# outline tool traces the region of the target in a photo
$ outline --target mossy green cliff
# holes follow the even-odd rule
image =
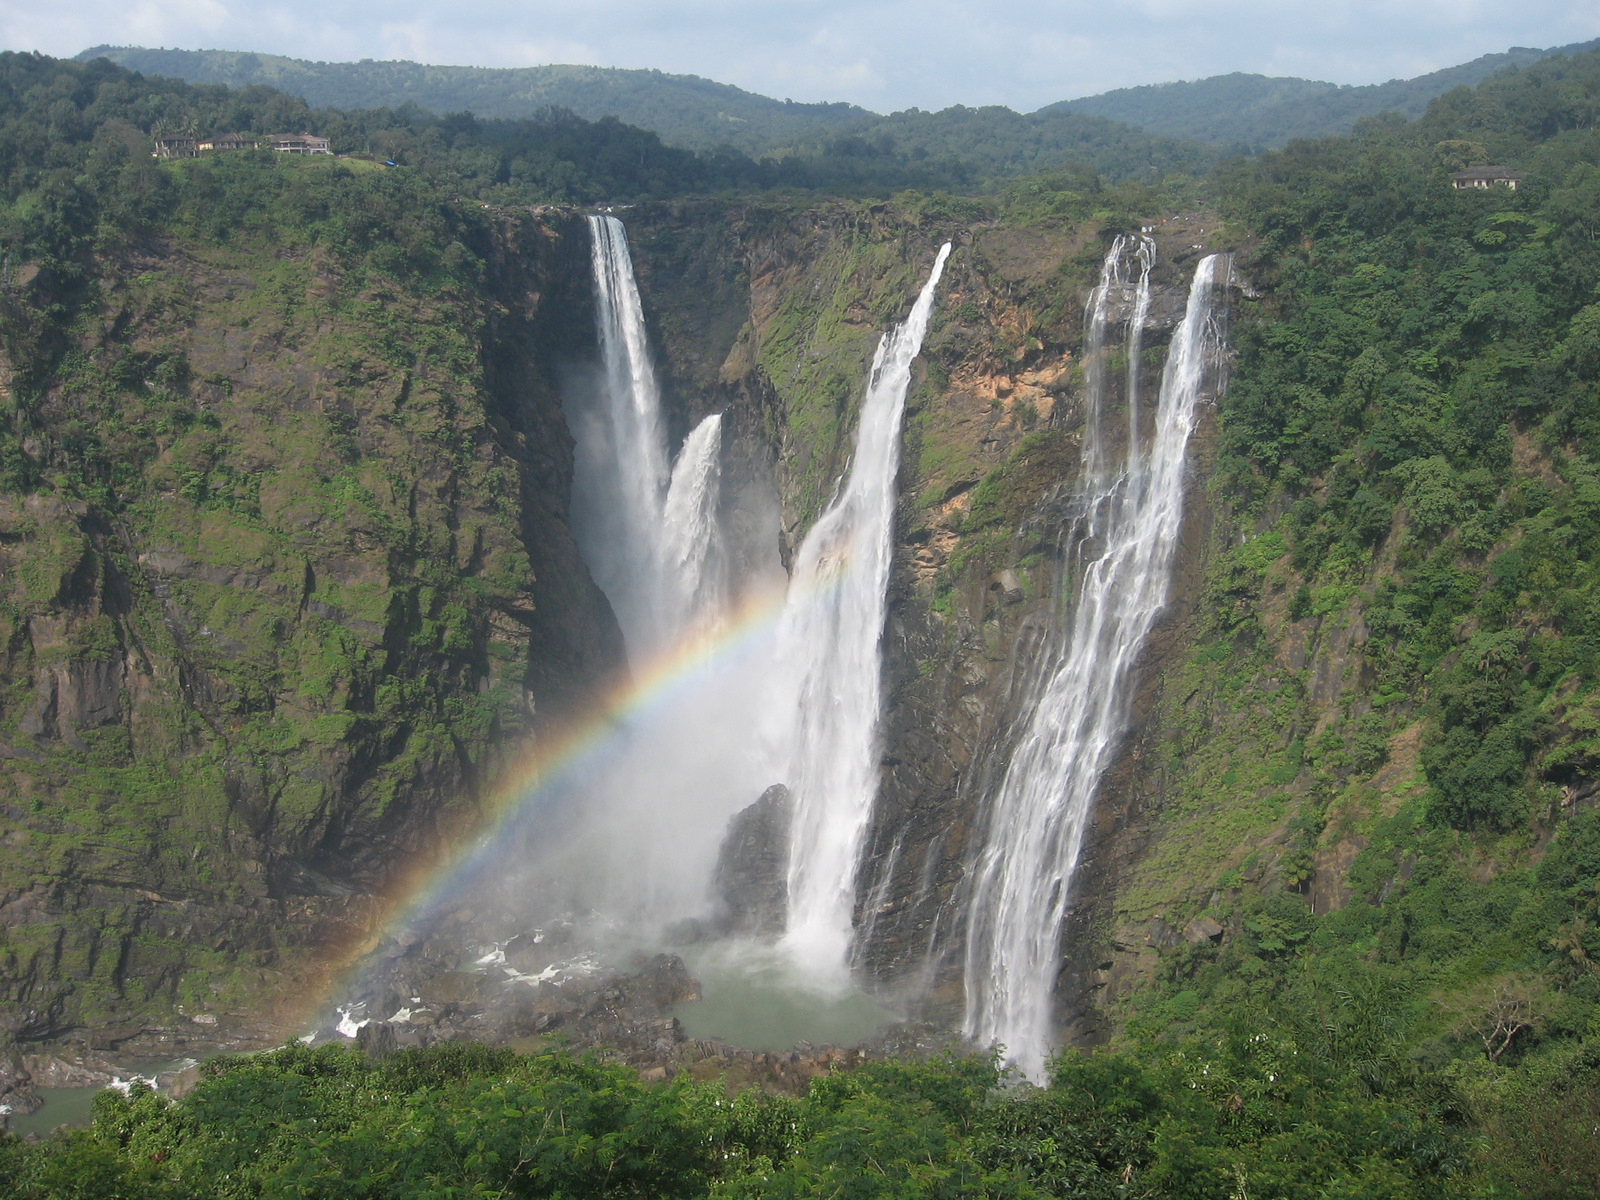
[[[583,224],[569,215],[406,213],[394,197],[340,169],[268,164],[254,169],[326,206],[294,228],[244,218],[230,230],[207,229],[197,212],[167,233],[105,247],[78,281],[45,271],[5,293],[8,483],[0,492],[0,939],[0,1000],[11,1034],[36,1038],[84,1025],[129,1034],[173,1005],[246,1014],[305,1001],[296,974],[317,954],[363,932],[374,899],[397,872],[465,826],[508,755],[578,708],[620,665],[620,641],[608,606],[586,575],[565,524],[572,452],[551,376],[559,357],[591,339]]]

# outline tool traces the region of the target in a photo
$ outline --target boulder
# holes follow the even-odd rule
[[[682,960],[676,955],[658,954],[646,962],[641,970],[623,981],[623,990],[630,1004],[657,1008],[665,1008],[681,1003],[703,999],[701,985],[687,970]]]
[[[27,1114],[35,1111],[44,1103],[34,1090],[32,1077],[18,1054],[8,1050],[0,1050],[0,1127],[3,1127],[5,1116]]]
[[[173,1076],[168,1083],[168,1094],[173,1100],[181,1099],[193,1091],[202,1081],[203,1077],[199,1066],[191,1066]]]
[[[483,995],[488,982],[483,975],[467,972],[445,972],[426,979],[418,986],[418,994],[422,1001],[435,1005],[470,1003],[477,1002]]]
[[[720,849],[715,874],[716,891],[724,906],[723,921],[728,932],[752,933],[770,938],[783,934],[787,913],[787,878],[793,799],[787,788],[780,784],[768,788],[756,802],[733,817]]]
[[[23,1057],[23,1064],[32,1078],[32,1086],[49,1088],[104,1087],[112,1081],[113,1074],[81,1061],[73,1061],[58,1055],[31,1055]]]
[[[392,1055],[397,1049],[397,1031],[395,1025],[389,1022],[368,1022],[358,1030],[355,1041],[357,1047],[369,1061],[379,1061]]]

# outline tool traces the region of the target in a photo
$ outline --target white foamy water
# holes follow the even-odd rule
[[[658,386],[626,232],[617,217],[591,214],[588,219],[601,367],[598,397],[571,412],[576,445],[574,523],[586,564],[613,606],[632,661],[639,662],[679,640],[686,628],[710,620],[724,599],[724,564],[716,518],[720,495],[721,415],[709,416],[690,434],[670,471]]]
[[[1231,260],[1214,254],[1199,262],[1184,317],[1169,351],[1148,449],[1137,431],[1137,376],[1130,375],[1126,462],[1111,470],[1100,420],[1105,388],[1087,373],[1090,396],[1079,523],[1071,536],[1083,548],[1084,562],[1070,617],[1051,646],[1007,769],[992,801],[984,845],[970,876],[965,969],[966,1035],[980,1044],[1004,1044],[1009,1062],[1037,1081],[1052,1050],[1052,990],[1060,962],[1060,937],[1095,793],[1126,728],[1136,659],[1165,602],[1183,514],[1186,452],[1201,397],[1220,348],[1218,317]],[[1116,310],[1116,292],[1129,286],[1129,252],[1139,264],[1129,318],[1141,324],[1148,309],[1148,253],[1143,244],[1118,239],[1090,304],[1088,350],[1101,356]],[[1137,371],[1138,330],[1128,335],[1131,373]]]
[[[672,589],[670,623],[678,634],[699,629],[718,618],[727,601],[727,567],[718,517],[720,498],[722,432],[722,414],[713,414],[705,418],[686,439],[672,472],[662,515],[661,548],[667,582]]]
[[[853,461],[842,492],[811,529],[796,555],[777,640],[775,710],[789,727],[786,781],[795,799],[788,878],[789,909],[784,945],[795,964],[814,979],[845,977],[858,859],[877,790],[881,701],[880,643],[884,624],[902,420],[913,360],[919,352],[932,312],[935,290],[950,250],[945,243],[907,319],[881,338],[861,406]]]
[[[595,286],[597,331],[602,364],[601,397],[574,424],[576,447],[575,515],[581,547],[594,579],[610,600],[632,657],[654,651],[667,636],[662,555],[659,548],[663,506],[669,479],[659,395],[625,229],[616,217],[591,215],[587,219],[591,236],[591,264]]]

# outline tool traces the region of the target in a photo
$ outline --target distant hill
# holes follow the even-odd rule
[[[746,154],[826,161],[829,186],[896,183],[906,187],[959,187],[1077,164],[1088,166],[1111,181],[1205,171],[1220,154],[1190,141],[1147,132],[1092,114],[1060,110],[1023,115],[1005,107],[952,107],[936,113],[913,109],[885,116],[845,103],[803,104],[781,101],[701,78],[644,70],[557,66],[504,69],[429,66],[408,62],[321,63],[247,52],[162,50],[101,46],[79,53],[79,62],[102,57],[141,74],[236,87],[263,84],[303,98],[312,106],[354,110],[414,105],[435,113],[470,111],[484,118],[522,118],[556,105],[590,121],[609,116],[659,135],[666,144],[701,151],[730,145]]]
[[[1518,48],[1409,80],[1362,87],[1237,73],[1195,81],[1130,88],[1048,106],[1028,115],[998,106],[879,114],[847,103],[797,103],[775,99],[702,78],[656,71],[561,65],[515,68],[432,66],[405,61],[329,63],[247,52],[99,46],[80,53],[80,62],[102,57],[143,74],[228,86],[265,85],[302,97],[313,106],[351,110],[412,105],[436,113],[470,111],[484,118],[522,118],[554,105],[591,121],[609,116],[657,134],[666,144],[703,152],[729,145],[747,154],[826,158],[848,179],[858,159],[862,179],[903,178],[904,186],[928,186],[933,178],[972,184],[1083,163],[1112,180],[1202,171],[1234,149],[1282,146],[1293,138],[1345,133],[1361,117],[1393,109],[1419,116],[1432,98],[1460,85],[1474,85],[1496,71],[1599,46],[1599,40],[1548,50]]]
[[[481,117],[521,118],[549,106],[563,107],[590,121],[610,116],[657,133],[668,143],[700,151],[730,145],[753,155],[822,131],[854,124],[877,115],[847,103],[798,103],[773,99],[699,77],[657,71],[558,65],[503,69],[456,66],[433,66],[404,61],[315,62],[274,55],[216,50],[196,51],[97,46],[76,56],[80,62],[102,57],[140,73],[236,87],[260,83],[303,98],[313,106],[356,109],[413,105],[438,113],[470,111]]]
[[[1224,145],[1279,148],[1293,139],[1346,134],[1359,118],[1397,110],[1413,118],[1422,115],[1431,99],[1460,86],[1474,86],[1497,71],[1527,65],[1556,54],[1572,54],[1600,47],[1600,39],[1544,50],[1519,47],[1411,79],[1357,87],[1294,78],[1235,73],[1191,81],[1127,88],[1048,106],[1039,114],[1069,111],[1097,115],[1168,136]]]
[[[803,158],[823,156],[836,163],[853,155],[892,154],[913,163],[941,160],[961,165],[972,182],[1000,180],[1055,170],[1071,164],[1087,166],[1113,183],[1132,178],[1149,181],[1173,173],[1201,174],[1226,155],[1223,149],[1143,130],[1093,114],[1062,111],[1022,114],[1002,106],[971,107],[955,106],[934,112],[913,109],[862,121],[843,130],[809,137],[788,148]]]

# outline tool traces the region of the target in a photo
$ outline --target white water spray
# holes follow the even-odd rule
[[[721,414],[710,415],[690,435],[669,474],[659,389],[652,365],[644,317],[624,227],[615,216],[591,215],[588,220],[602,371],[600,402],[573,419],[577,445],[574,517],[581,547],[594,579],[611,601],[631,656],[636,661],[669,645],[689,630],[711,620],[723,599],[723,558],[716,518],[720,492]]]
[[[664,504],[660,542],[672,607],[671,628],[680,633],[696,629],[719,615],[724,605],[727,582],[724,550],[718,520],[721,474],[722,414],[711,414],[687,438],[675,464]]]
[[[1104,260],[1098,286],[1092,291],[1087,305],[1084,356],[1085,392],[1087,403],[1082,461],[1085,481],[1103,481],[1108,471],[1104,433],[1104,410],[1109,391],[1107,337],[1125,315],[1127,323],[1126,357],[1127,427],[1130,438],[1137,437],[1142,334],[1150,303],[1149,277],[1154,258],[1155,244],[1150,238],[1118,235]],[[1138,470],[1137,460],[1130,459],[1128,469]]]
[[[884,624],[902,420],[913,363],[928,327],[937,284],[950,250],[945,243],[906,321],[881,338],[861,406],[854,459],[842,493],[810,530],[795,558],[787,601],[780,619],[775,677],[782,692],[775,702],[778,717],[792,726],[786,777],[795,801],[788,875],[788,922],[783,944],[794,961],[813,982],[842,981],[850,942],[858,859],[877,790],[881,699],[880,641]]]
[[[968,914],[965,969],[966,1036],[983,1045],[1003,1043],[1009,1060],[1028,1078],[1040,1079],[1052,1047],[1052,990],[1060,962],[1061,931],[1098,782],[1112,760],[1127,723],[1133,667],[1166,597],[1183,512],[1186,450],[1203,387],[1217,355],[1219,296],[1231,270],[1228,257],[1211,255],[1197,266],[1183,322],[1168,353],[1148,454],[1141,449],[1136,422],[1137,380],[1130,377],[1130,419],[1126,466],[1111,477],[1098,420],[1103,393],[1090,397],[1081,524],[1074,537],[1094,554],[1083,569],[1069,628],[1035,691],[1031,712],[992,804],[984,849],[974,865]],[[1090,344],[1105,339],[1112,288],[1126,282],[1123,262],[1129,243],[1118,239],[1090,307]],[[1140,286],[1132,307],[1141,324],[1148,305],[1148,260],[1140,246]],[[1129,331],[1130,373],[1136,369],[1137,331]]]

